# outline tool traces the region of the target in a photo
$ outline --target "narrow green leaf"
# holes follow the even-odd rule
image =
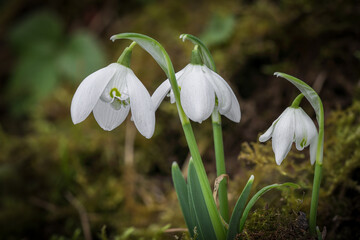
[[[146,51],[151,55],[164,71],[169,78],[171,74],[170,71],[174,71],[173,67],[170,61],[170,59],[165,50],[160,43],[159,43],[154,39],[142,34],[134,33],[122,33],[120,34],[114,35],[110,38],[113,42],[114,41],[118,39],[128,39],[134,41],[139,45]]]
[[[318,226],[317,225],[316,230],[318,240],[322,240],[323,238],[322,239],[322,234]]]
[[[284,78],[290,82],[298,88],[304,95],[310,103],[314,109],[315,113],[319,122],[319,117],[322,115],[323,111],[322,101],[321,100],[317,93],[307,84],[301,80],[299,79],[284,73],[279,72],[275,72],[274,74],[275,76]]]
[[[192,158],[189,163],[188,176],[188,182],[190,189],[190,193],[195,212],[196,217],[198,225],[198,231],[200,234],[200,239],[207,240],[217,240],[216,234],[213,227],[211,220],[201,188],[200,184],[195,168]]]
[[[184,42],[187,39],[193,43],[194,45],[198,45],[200,50],[200,54],[204,64],[212,70],[216,72],[216,67],[213,59],[211,54],[209,50],[203,42],[198,38],[190,34],[181,34],[180,37]]]
[[[245,223],[246,220],[249,213],[249,212],[258,199],[264,194],[274,188],[278,188],[280,187],[287,186],[297,188],[299,188],[299,185],[293,183],[287,182],[289,183],[277,184],[273,184],[265,187],[258,191],[251,199],[247,205],[245,209],[241,218],[239,226],[239,231],[237,232],[241,233],[244,227]]]
[[[191,207],[190,204],[190,200],[188,191],[188,187],[182,174],[176,162],[175,161],[172,165],[172,176],[174,185],[180,204],[181,209],[185,220],[185,222],[189,230],[191,237],[195,236],[193,232],[196,225],[196,221],[195,217],[192,213]]]
[[[241,216],[242,216],[246,203],[249,196],[252,185],[254,180],[254,176],[252,174],[240,195],[240,196],[235,206],[229,223],[229,227],[227,236],[227,240],[233,240],[239,232],[238,233],[238,228],[240,221]]]

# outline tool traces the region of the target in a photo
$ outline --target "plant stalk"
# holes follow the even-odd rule
[[[310,231],[312,234],[316,234],[316,225],[317,211],[319,195],[320,186],[322,175],[322,164],[318,164],[316,161],[315,168],[315,172],[314,176],[313,185],[312,195],[310,213],[310,217],[309,221]]]
[[[212,115],[212,119],[213,133],[215,150],[216,164],[217,176],[219,176],[226,173],[225,161],[223,143],[222,131],[221,122],[221,117],[217,109],[215,109]],[[220,210],[220,213],[225,222],[229,222],[229,210],[228,205],[227,186],[227,182],[225,181],[221,181],[219,185],[218,194]]]

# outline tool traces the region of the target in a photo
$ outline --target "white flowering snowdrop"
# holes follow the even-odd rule
[[[239,122],[241,117],[240,106],[233,91],[224,79],[205,65],[191,64],[191,63],[175,74],[180,90],[180,101],[186,115],[192,120],[200,123],[209,117],[213,112],[217,102],[217,107],[220,114],[224,115],[231,120],[235,122]],[[175,103],[175,98],[168,79],[167,79],[158,87],[152,96],[152,100],[154,104],[156,110],[166,95],[170,96],[171,103]]]
[[[153,135],[155,126],[155,111],[149,93],[131,69],[123,65],[117,63],[113,63],[93,73],[84,79],[76,91],[72,100],[71,107],[71,116],[74,124],[82,122],[93,112],[95,118],[98,123],[104,130],[111,131],[123,122],[131,109],[132,119],[140,133],[148,139]]]
[[[260,136],[259,141],[264,142],[272,138],[272,147],[275,154],[275,159],[277,164],[280,165],[290,150],[293,142],[295,142],[297,149],[301,151],[306,147],[310,145],[310,158],[311,164],[314,164],[316,157],[317,139],[318,133],[316,128],[313,122],[309,116],[304,112],[302,108],[298,107],[299,108],[288,107],[272,124],[270,128],[266,132]]]

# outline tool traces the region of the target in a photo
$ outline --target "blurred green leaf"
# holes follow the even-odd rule
[[[222,44],[226,42],[231,36],[234,30],[235,24],[235,19],[233,15],[226,15],[214,14],[200,37],[206,45],[210,47],[210,46]]]
[[[96,40],[90,33],[83,31],[78,31],[71,36],[69,41],[61,53],[58,60],[58,65],[63,74],[69,79],[73,79],[78,82],[96,70],[101,66],[105,65],[105,55],[101,49],[99,44]]]
[[[36,12],[24,18],[21,22],[16,25],[10,33],[10,41],[14,48],[19,52],[33,49],[33,51],[37,50],[32,48],[36,45],[42,45],[51,42],[59,41],[62,36],[63,30],[63,25],[61,21],[57,16],[50,12],[44,11],[39,11],[41,12]]]
[[[24,112],[27,112],[33,105],[51,92],[56,84],[58,79],[57,77],[56,68],[52,59],[47,57],[41,56],[23,56],[15,67],[8,90],[8,98],[11,102],[13,107],[12,110],[14,114],[19,115]]]
[[[62,21],[50,12],[43,11],[33,13],[18,23],[11,32],[9,37],[10,43],[19,56],[11,76],[6,97],[12,106],[12,113],[19,116],[30,112],[39,102],[52,93],[61,80],[68,80],[74,83],[82,80],[88,75],[99,68],[104,66],[105,62],[105,56],[99,44],[96,40],[90,33],[83,31],[78,31],[68,37],[64,32]]]

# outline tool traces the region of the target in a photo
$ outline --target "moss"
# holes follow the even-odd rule
[[[288,212],[282,212],[278,209],[272,208],[263,208],[255,211],[247,221],[246,226],[243,232],[237,236],[237,239],[250,240],[266,239],[270,240],[295,239],[299,239],[304,240],[309,239],[313,239],[307,230],[308,228],[307,220],[304,212],[297,212],[292,211]]]

